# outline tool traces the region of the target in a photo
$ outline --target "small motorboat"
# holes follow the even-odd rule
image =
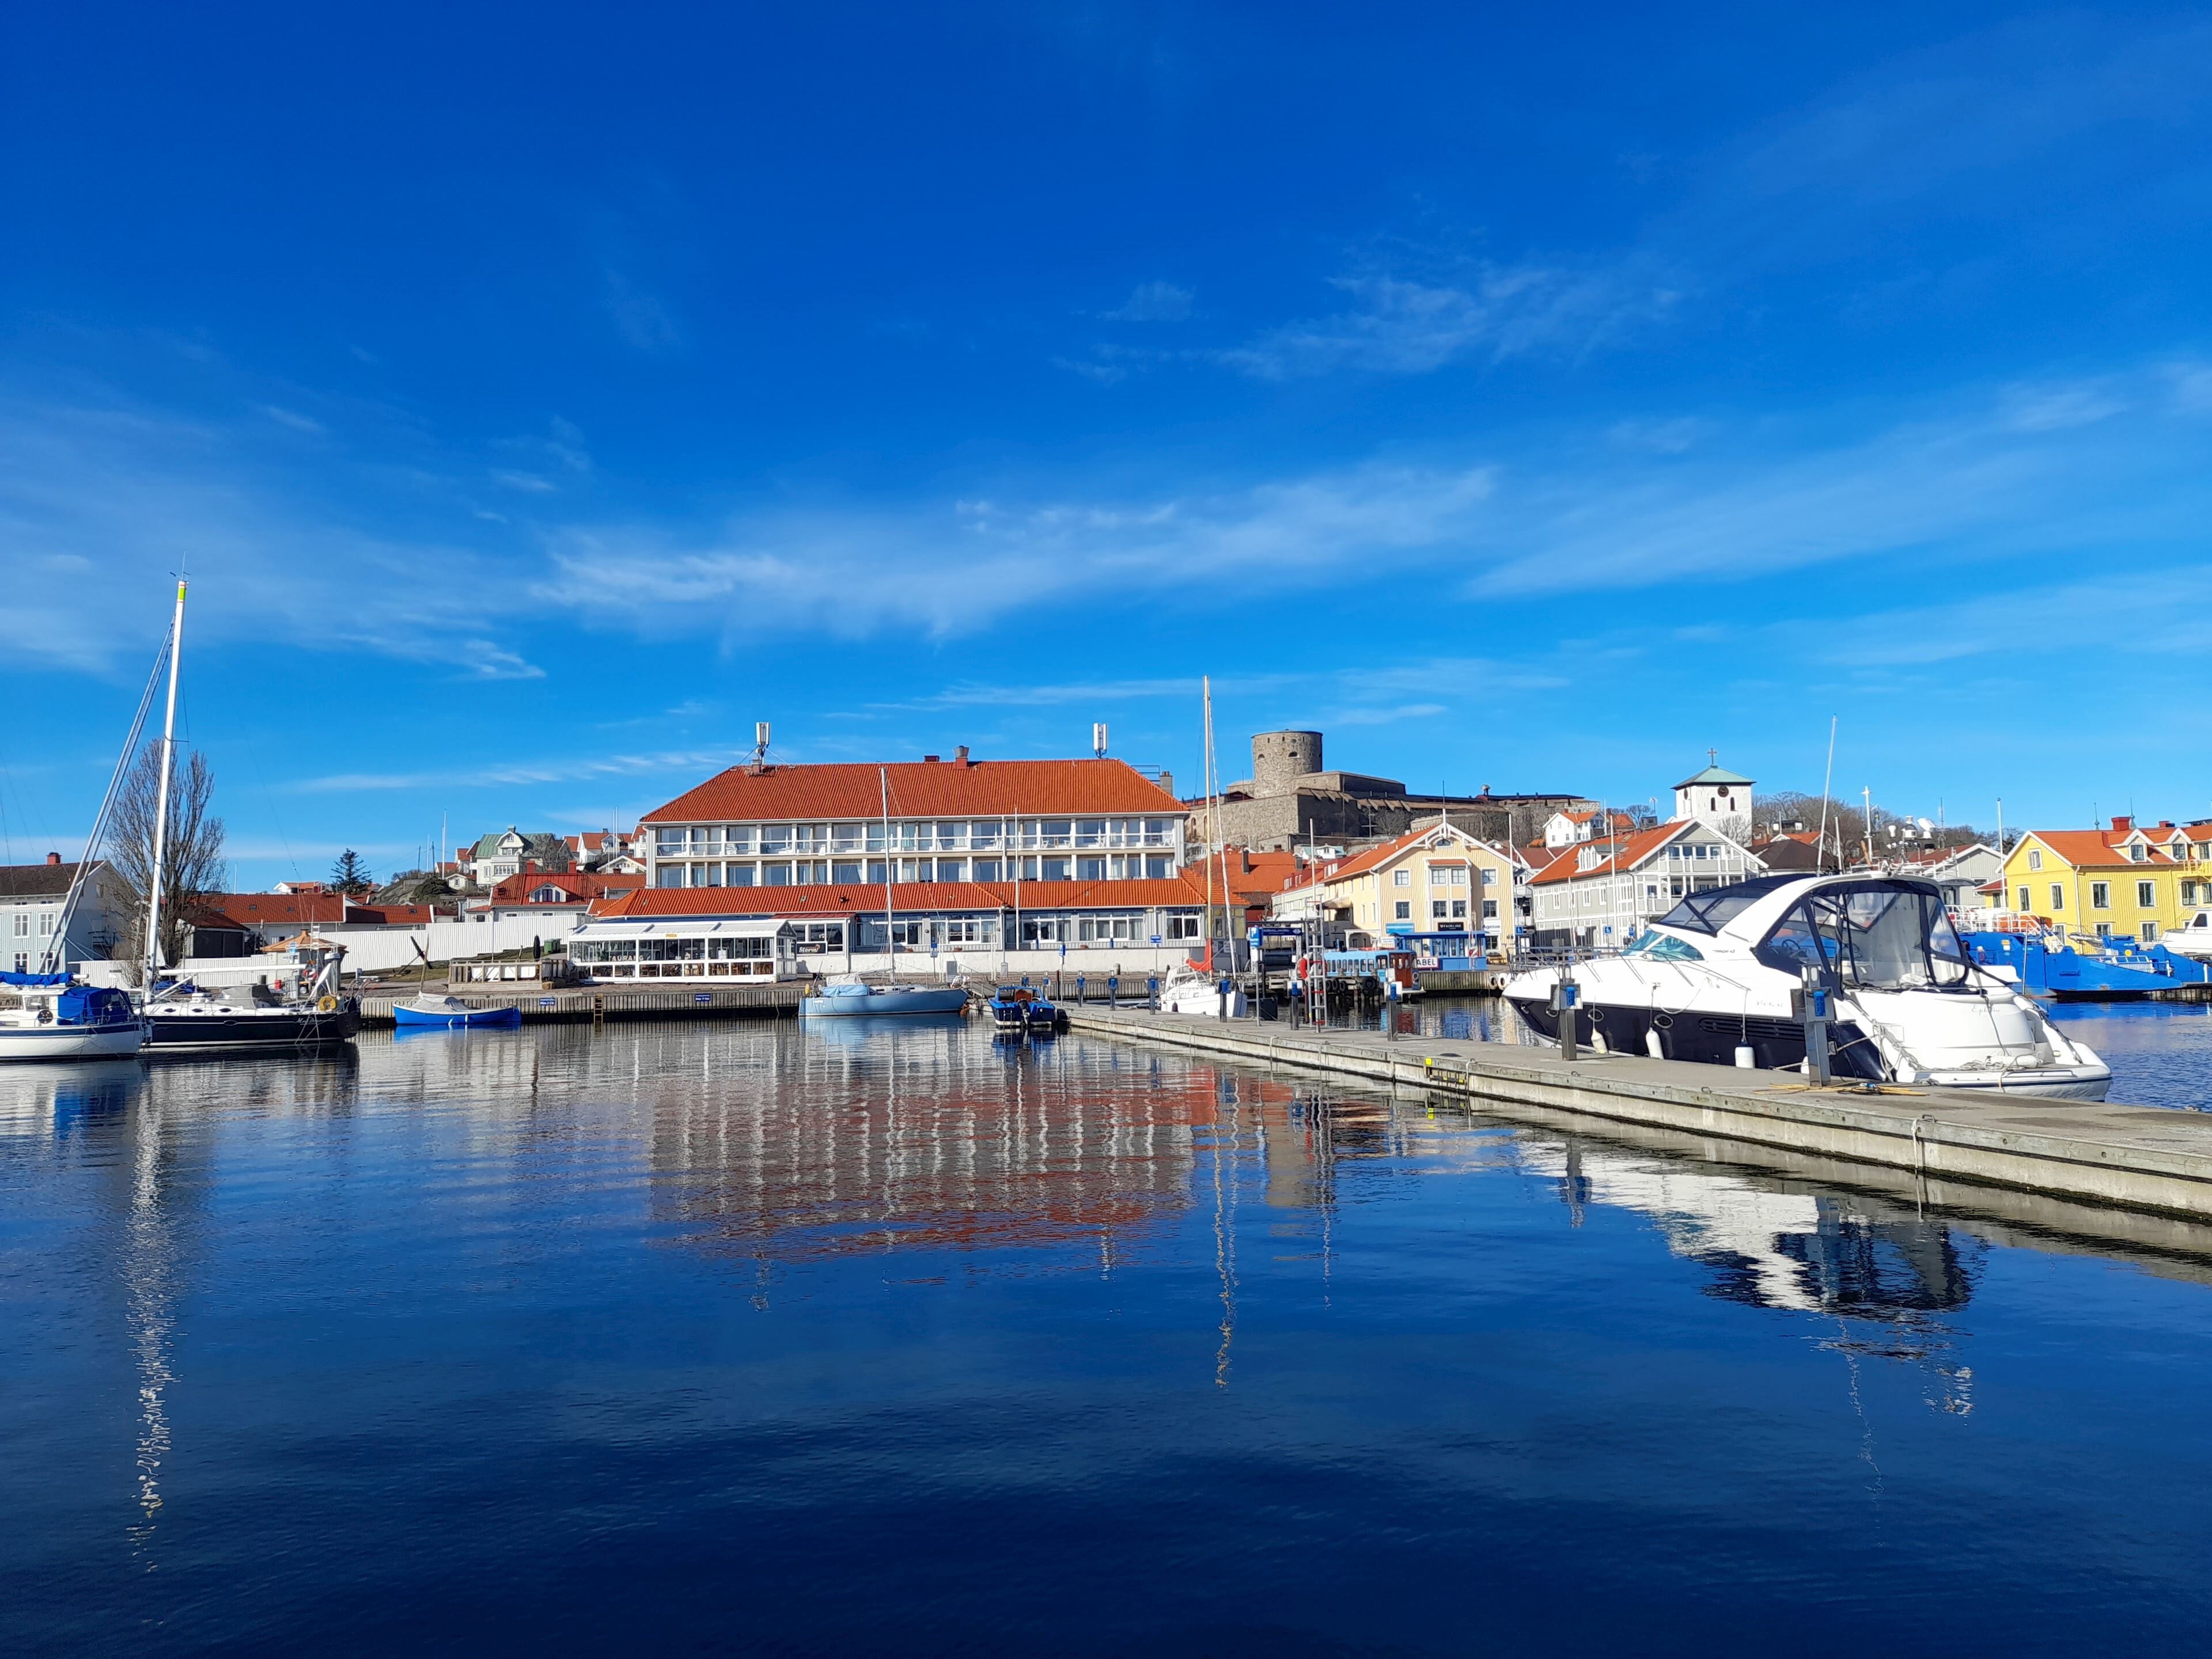
[[[872,985],[855,977],[831,981],[818,987],[799,1003],[800,1018],[869,1017],[957,1013],[963,1008],[969,997],[964,987],[935,987],[897,984]]]
[[[133,1058],[141,1052],[147,1030],[125,991],[75,982],[69,975],[0,972],[0,1060],[64,1060]]]
[[[1230,976],[1202,973],[1187,963],[1177,965],[1161,987],[1158,996],[1159,1012],[1218,1017],[1225,1010],[1230,1018],[1243,1018],[1249,1012],[1247,997]]]
[[[520,1006],[511,1004],[485,1007],[475,1006],[454,996],[439,997],[423,994],[404,1002],[395,1002],[392,1009],[395,1024],[399,1029],[468,1029],[517,1028],[522,1024]]]
[[[1068,1030],[1067,1016],[1037,989],[1024,985],[998,987],[988,1005],[998,1036],[1013,1041],[1028,1036],[1052,1036]]]

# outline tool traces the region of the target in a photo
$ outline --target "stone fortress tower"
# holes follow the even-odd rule
[[[1323,733],[1311,729],[1284,729],[1256,733],[1251,739],[1253,776],[1225,786],[1219,811],[1226,839],[1252,850],[1281,850],[1313,842],[1355,842],[1403,833],[1418,820],[1443,818],[1486,840],[1503,841],[1512,836],[1515,810],[1535,825],[1561,805],[1592,805],[1576,796],[1547,795],[1470,796],[1411,793],[1403,781],[1374,775],[1325,769]]]
[[[1255,734],[1251,739],[1254,793],[1263,797],[1290,793],[1299,780],[1323,770],[1323,736],[1319,731],[1285,730]]]

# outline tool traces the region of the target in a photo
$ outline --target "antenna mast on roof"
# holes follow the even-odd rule
[[[1093,757],[1102,759],[1108,757],[1108,724],[1103,722],[1094,722],[1092,729]]]
[[[757,773],[764,769],[770,741],[771,726],[769,721],[763,720],[756,722],[756,743],[749,769]]]

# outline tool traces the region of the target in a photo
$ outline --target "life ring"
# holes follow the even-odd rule
[[[316,1006],[317,1012],[325,1015],[336,1012],[338,1007],[337,1000],[335,996],[326,994],[319,999]]]

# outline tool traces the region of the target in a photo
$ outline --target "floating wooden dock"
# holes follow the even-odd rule
[[[805,981],[793,981],[779,983],[718,988],[650,990],[617,989],[602,987],[540,990],[532,985],[493,994],[476,987],[456,987],[450,994],[475,1009],[516,1007],[525,1022],[586,1023],[599,1020],[677,1019],[742,1016],[774,1018],[794,1014],[808,988]],[[365,1028],[393,1026],[392,1004],[424,994],[446,994],[431,988],[362,995],[361,1022]]]
[[[2079,1203],[2212,1219],[2212,1115],[2162,1109],[1887,1085],[1873,1093],[1855,1085],[1818,1089],[1792,1073],[1747,1071],[1612,1054],[1565,1060],[1556,1049],[1382,1033],[1075,1006],[1066,1008],[1073,1030],[1255,1067],[1300,1069],[1390,1087],[1425,1091],[1502,1109],[1649,1126],[1726,1142],[1907,1170],[1923,1184],[1948,1182],[2002,1186]]]

